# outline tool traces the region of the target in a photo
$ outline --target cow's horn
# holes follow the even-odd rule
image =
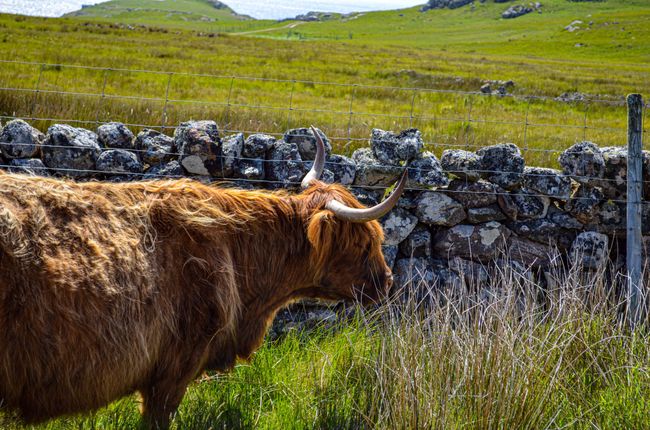
[[[301,185],[303,189],[308,188],[313,181],[319,179],[323,171],[325,162],[325,146],[319,134],[313,126],[311,126],[311,130],[316,140],[316,144],[317,148],[316,154],[313,165],[311,169],[305,176],[302,181]]]
[[[326,208],[334,212],[337,217],[341,219],[357,223],[365,222],[380,218],[391,210],[397,203],[408,181],[408,172],[406,168],[399,182],[389,197],[384,201],[370,208],[361,209],[355,208],[351,208],[336,200],[331,200],[326,204]]]

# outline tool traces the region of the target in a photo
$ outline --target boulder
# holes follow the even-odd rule
[[[385,261],[389,268],[393,268],[394,264],[398,254],[399,248],[397,245],[384,245],[382,246],[382,250],[384,257]]]
[[[583,224],[592,224],[596,219],[600,202],[604,199],[604,195],[600,188],[580,185],[574,192],[570,199],[565,205],[565,210]]]
[[[325,166],[327,170],[331,171],[333,175],[333,182],[348,186],[353,184],[356,176],[356,164],[353,159],[342,155],[332,154],[327,158]]]
[[[466,285],[473,287],[479,287],[489,285],[491,282],[491,276],[486,266],[480,263],[474,262],[470,260],[459,257],[454,257],[449,260],[449,269],[456,273],[459,277],[465,281]]]
[[[501,221],[506,220],[506,217],[501,210],[498,205],[494,204],[489,206],[475,208],[471,208],[467,209],[467,222],[471,224],[479,224],[491,221]]]
[[[384,192],[383,190],[372,189],[356,187],[354,187],[349,190],[355,197],[358,201],[367,207],[373,206],[379,203],[382,199]]]
[[[519,207],[516,203],[513,197],[510,193],[503,191],[497,195],[497,203],[502,212],[508,219],[513,220],[518,220],[518,215]]]
[[[449,180],[443,171],[440,163],[433,153],[427,151],[416,156],[407,166],[409,179],[409,186],[412,188],[417,188],[426,189],[432,187],[439,187],[448,185]]]
[[[559,161],[565,175],[569,176],[580,184],[596,186],[601,185],[605,169],[605,163],[603,155],[599,148],[594,143],[587,141],[582,141],[565,150],[559,157]]]
[[[223,161],[222,159],[223,171],[222,176],[225,178],[229,178],[234,177],[235,173],[236,165],[241,159],[244,145],[244,133],[238,133],[236,134],[224,137],[222,141],[222,153]]]
[[[272,182],[273,187],[295,188],[299,187],[305,173],[305,167],[296,143],[291,143],[280,140],[276,142],[272,148],[267,153],[265,164],[266,179]]]
[[[523,265],[527,268],[534,267],[546,266],[553,260],[556,253],[550,246],[524,238],[512,234],[508,239],[507,244],[507,255],[509,261],[517,262]]]
[[[417,204],[415,213],[420,222],[433,225],[450,226],[456,225],[465,219],[466,213],[463,207],[459,202],[440,192],[426,191],[421,193],[417,200]]]
[[[418,224],[409,235],[408,237],[399,244],[399,249],[402,255],[409,257],[432,257],[432,247],[431,240],[432,236],[427,226],[423,224]]]
[[[302,160],[314,160],[315,158],[317,146],[316,145],[316,140],[310,128],[299,128],[295,129],[292,129],[285,132],[283,140],[288,143],[292,144],[296,144]],[[331,155],[332,149],[330,141],[320,129],[316,128],[316,131],[323,141],[327,156]]]
[[[174,145],[174,139],[158,131],[150,129],[143,129],[137,136],[135,140],[135,148],[140,154],[142,162],[152,166],[167,163],[176,157]]]
[[[415,129],[407,129],[396,135],[392,132],[379,129],[373,129],[370,140],[372,151],[374,155],[380,163],[391,165],[399,165],[401,161],[408,161],[415,158],[419,154],[423,147],[423,142],[419,130]]]
[[[248,136],[245,141],[243,147],[242,151],[243,157],[248,158],[264,158],[266,153],[274,146],[276,142],[276,138],[272,136],[264,134],[253,134]]]
[[[383,228],[384,234],[384,245],[398,245],[408,237],[417,225],[418,219],[408,211],[400,208],[395,208],[379,220]]]
[[[604,268],[608,261],[609,249],[609,238],[604,234],[590,231],[578,234],[571,247],[569,256],[571,263],[586,269],[597,269]]]
[[[532,12],[535,10],[533,7],[526,6],[519,4],[521,5],[512,5],[501,14],[502,18],[507,19],[513,19]]]
[[[542,218],[546,216],[550,204],[550,200],[548,197],[540,195],[536,195],[534,191],[523,188],[518,192],[511,194],[512,201],[513,201],[517,208],[517,219]]]
[[[192,174],[198,175],[218,177],[222,176],[223,170],[223,165],[222,146],[217,125],[214,121],[191,121],[181,123],[174,133],[175,146],[178,148],[180,155],[179,162],[186,171]]]
[[[626,230],[627,221],[626,220],[626,205],[623,203],[608,200],[601,202],[598,209],[597,226],[597,230],[600,232],[612,235],[617,234],[623,234]]]
[[[17,159],[34,157],[39,153],[40,147],[45,142],[46,136],[23,120],[17,119],[8,122],[0,132],[0,150],[3,156],[9,159]]]
[[[97,170],[104,172],[110,176],[122,176],[125,174],[142,173],[143,167],[135,154],[127,150],[121,149],[111,149],[102,152],[97,159],[96,164]]]
[[[605,196],[612,199],[625,199],[627,188],[627,149],[622,147],[604,147],[601,150],[605,166],[604,169],[603,179],[600,185]]]
[[[445,150],[442,155],[441,160],[441,165],[444,171],[467,181],[473,182],[479,180],[481,176],[481,163],[482,158],[478,155],[476,153],[463,150]]]
[[[497,222],[488,222],[488,223],[476,225],[457,225],[451,228],[440,231],[434,235],[433,242],[433,249],[434,255],[443,258],[450,258],[456,256],[471,259],[477,259],[483,261],[489,261],[499,256],[504,250],[505,245],[512,232],[503,225]]]
[[[421,192],[417,191],[409,190],[408,189],[403,192],[398,201],[397,206],[409,210],[414,210],[417,206],[417,200]]]
[[[356,174],[354,184],[364,186],[379,186],[388,187],[395,183],[400,177],[402,169],[400,166],[392,166],[383,164],[375,158],[370,148],[360,148],[353,153],[352,158],[356,165]]]
[[[476,182],[471,182],[456,179],[452,181],[444,192],[454,199],[461,203],[464,207],[469,209],[474,208],[478,208],[492,205],[497,203],[498,194],[505,192],[497,186],[484,180],[480,180]]]
[[[556,199],[565,200],[569,198],[572,190],[571,179],[563,174],[559,171],[554,169],[537,167],[524,167],[524,186],[538,194],[542,194]]]
[[[72,127],[68,125],[56,124],[49,127],[47,137],[42,148],[42,158],[45,165],[60,174],[72,177],[79,178],[94,175],[95,163],[101,152],[97,136],[94,132],[85,129]]]
[[[239,159],[235,164],[233,168],[233,177],[246,180],[254,180],[256,181],[264,179],[265,175],[265,163],[264,159],[251,159],[245,158],[243,159]]]
[[[425,258],[402,258],[395,261],[394,278],[395,276],[394,290],[401,292],[402,296],[406,298],[410,297],[414,302],[420,305],[427,305],[439,298],[441,293],[460,290],[462,286],[462,282],[459,276],[448,268],[442,261]]]
[[[173,160],[166,163],[163,163],[151,166],[146,170],[143,179],[148,180],[162,179],[169,178],[178,178],[184,176],[185,173],[179,162],[177,160]]]
[[[8,170],[13,173],[21,173],[36,176],[50,176],[49,170],[43,163],[40,159],[34,158],[29,158],[27,159],[12,159],[10,162],[10,166]]]
[[[547,215],[547,218],[554,223],[560,228],[570,230],[582,230],[585,226],[574,217],[568,213],[558,208],[554,205],[550,205]]]
[[[517,221],[506,223],[507,227],[519,236],[546,245],[557,247],[562,249],[566,249],[570,247],[576,235],[575,230],[566,229],[546,217],[541,219],[532,219],[521,221]]]
[[[123,123],[115,122],[111,122],[98,126],[97,131],[98,141],[103,147],[111,149],[124,149],[131,150],[135,148],[134,143],[134,135]]]
[[[518,189],[522,182],[525,163],[520,151],[518,147],[511,143],[505,143],[482,148],[477,151],[477,154],[482,157],[481,162],[482,175],[491,182],[507,190]]]

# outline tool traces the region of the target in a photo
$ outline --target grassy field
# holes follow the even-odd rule
[[[449,147],[471,148],[510,140],[526,149],[528,163],[555,165],[558,152],[585,137],[605,146],[625,143],[625,107],[617,104],[628,91],[650,94],[650,8],[642,1],[609,0],[601,3],[574,3],[561,0],[548,0],[541,14],[534,13],[512,20],[497,19],[504,4],[480,3],[475,9],[437,10],[421,13],[415,8],[397,11],[367,13],[350,20],[337,19],[320,23],[289,23],[255,22],[264,29],[282,26],[281,30],[238,35],[219,33],[222,21],[196,23],[172,18],[161,19],[138,10],[102,16],[47,19],[0,15],[0,51],[2,59],[106,67],[112,71],[3,63],[0,67],[0,87],[23,90],[0,89],[0,115],[7,117],[47,118],[36,123],[40,128],[66,120],[87,121],[78,124],[92,128],[100,121],[117,120],[136,125],[171,126],[190,118],[211,118],[230,131],[282,133],[287,128],[315,123],[334,138],[339,151],[350,153],[354,148],[365,145],[372,127],[398,130],[412,126],[420,128],[431,149],[438,153]],[[543,96],[551,99],[503,98],[473,94],[485,80],[513,80],[515,96]],[[576,90],[606,102],[560,103],[552,98]],[[575,19],[583,20],[582,30],[570,33],[563,28]],[[180,72],[175,75],[122,71],[117,69]],[[197,1],[185,0],[190,12],[195,11]],[[129,5],[127,0],[104,4],[105,9],[114,4]],[[162,9],[170,2],[162,1],[156,7]],[[130,28],[121,23],[142,24]]]
[[[646,429],[650,410],[650,338],[642,329],[633,334],[622,327],[614,296],[603,283],[605,271],[586,276],[571,271],[567,281],[547,289],[541,297],[538,284],[516,272],[501,268],[490,288],[481,290],[471,285],[461,299],[456,292],[431,285],[434,304],[427,313],[412,300],[403,305],[393,304],[354,317],[348,325],[320,327],[308,332],[290,332],[286,337],[265,344],[250,363],[239,365],[230,375],[207,375],[191,386],[181,406],[173,428],[182,429],[413,429],[418,428],[525,429],[558,428],[583,429]],[[61,419],[29,429],[41,430],[113,428],[130,429],[138,426],[137,398],[130,396],[90,416]],[[19,425],[0,417],[0,426],[8,430],[21,429]]]

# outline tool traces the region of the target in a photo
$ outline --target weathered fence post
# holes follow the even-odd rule
[[[634,328],[644,317],[645,302],[643,290],[642,267],[642,228],[641,224],[642,212],[642,134],[643,100],[640,94],[631,94],[627,96],[628,116],[628,150],[627,173],[627,248],[628,302],[627,315],[629,324]]]

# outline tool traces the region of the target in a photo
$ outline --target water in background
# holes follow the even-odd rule
[[[425,3],[427,0],[358,0],[353,3],[348,0],[256,0],[221,0],[239,13],[247,15],[260,19],[281,19],[312,11],[338,12],[343,13],[359,11],[381,10],[403,8]],[[82,4],[97,4],[103,1],[92,0],[0,0],[0,12],[15,13],[19,14],[56,17],[80,9]]]

